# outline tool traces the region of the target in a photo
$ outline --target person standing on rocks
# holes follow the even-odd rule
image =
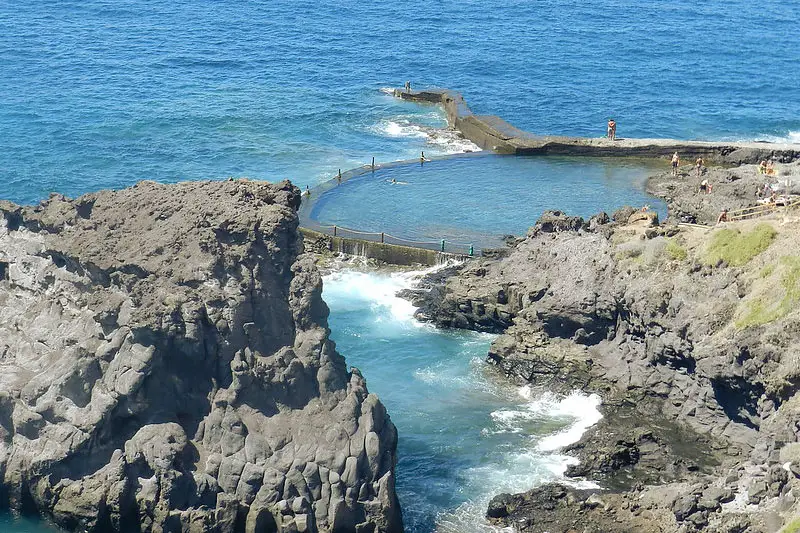
[[[672,166],[672,175],[676,177],[678,176],[679,156],[677,150],[673,155],[671,160]]]
[[[616,123],[614,119],[610,118],[608,121],[607,137],[611,140],[615,140],[616,132]]]
[[[700,177],[702,172],[703,163],[704,163],[702,158],[698,157],[696,161],[696,165],[695,170],[696,168],[696,177]]]

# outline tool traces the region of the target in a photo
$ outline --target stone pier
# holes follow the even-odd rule
[[[504,154],[529,155],[558,155],[669,158],[676,150],[684,163],[701,156],[708,163],[734,165],[758,162],[763,159],[771,158],[784,163],[800,159],[800,145],[792,144],[757,142],[728,142],[686,141],[670,139],[617,139],[612,141],[604,137],[592,138],[546,135],[538,135],[518,129],[501,118],[493,115],[477,115],[473,113],[460,93],[444,89],[417,91],[406,91],[402,89],[394,89],[394,96],[402,99],[415,102],[443,105],[449,126],[459,131],[468,139],[484,149]]]

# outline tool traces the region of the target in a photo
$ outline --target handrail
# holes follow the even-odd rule
[[[343,237],[340,232],[352,233],[354,234],[375,237],[376,239],[380,238],[380,242],[386,244],[395,244],[393,243],[387,243],[385,239],[390,239],[411,245],[426,245],[429,247],[435,247],[440,251],[445,252],[449,248],[463,248],[466,255],[474,255],[475,251],[475,247],[473,243],[466,243],[454,242],[446,239],[442,239],[434,241],[419,241],[395,236],[385,232],[371,232],[352,229],[345,226],[333,225],[316,224],[316,229],[329,234],[335,237]],[[426,246],[416,246],[424,248]]]
[[[786,210],[800,207],[800,198],[794,201],[785,205],[780,206],[773,203],[752,206],[729,212],[728,219],[732,221],[739,220],[743,220],[747,218],[762,216],[780,210]]]

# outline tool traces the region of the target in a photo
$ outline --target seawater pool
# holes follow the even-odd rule
[[[546,210],[557,209],[572,215],[588,217],[602,210],[610,212],[625,205],[640,207],[646,204],[657,211],[662,219],[667,215],[664,202],[645,193],[645,185],[648,176],[667,166],[659,161],[576,157],[472,155],[425,162],[391,166],[356,176],[322,193],[310,210],[309,217],[313,222],[372,232],[384,232],[398,238],[419,241],[449,241],[485,247],[500,245],[503,234],[523,235]]]

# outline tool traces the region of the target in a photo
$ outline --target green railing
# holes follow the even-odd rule
[[[337,237],[426,249],[444,253],[468,256],[481,255],[481,246],[487,246],[487,242],[482,243],[465,243],[455,242],[447,239],[427,240],[417,240],[400,237],[383,232],[359,230],[336,225],[325,225],[310,217],[314,204],[322,195],[355,177],[393,167],[422,164],[419,159],[376,164],[373,157],[372,163],[342,172],[341,170],[331,179],[322,183],[314,188],[304,192],[302,202],[298,213],[302,227],[325,234]],[[425,163],[440,160],[470,157],[483,157],[490,154],[486,152],[473,152],[471,153],[426,157]]]
[[[395,236],[385,232],[368,232],[335,225],[327,225],[315,224],[312,230],[336,237],[348,238],[395,245],[427,249],[450,254],[472,256],[481,253],[472,243],[458,243],[446,239],[425,241],[414,240]]]

